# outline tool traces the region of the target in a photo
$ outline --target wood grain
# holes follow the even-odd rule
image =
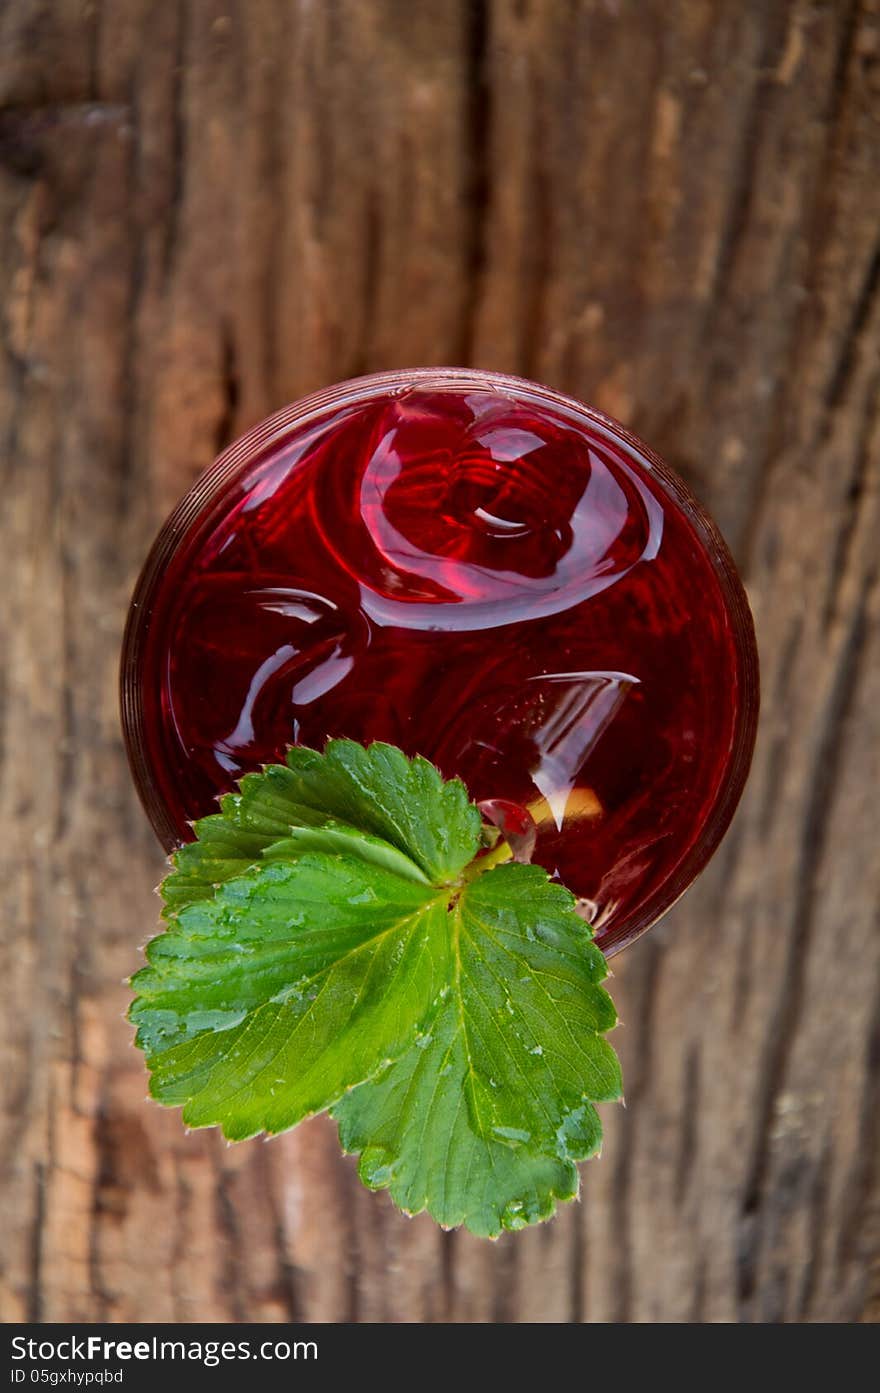
[[[847,1321],[880,1317],[880,941],[878,538],[880,531],[880,14],[877,0],[424,0],[54,0],[7,0],[0,8],[0,432],[2,444],[2,804],[4,913],[0,1087],[4,1318],[146,1320]],[[272,409],[318,385],[379,368],[460,362],[525,373],[622,417],[680,470],[715,514],[736,553],[753,603],[762,655],[764,710],[753,776],[733,828],[709,870],[657,930],[614,963],[629,1106],[608,1113],[605,1157],[586,1169],[583,1200],[543,1228],[487,1244],[397,1215],[385,1198],[363,1193],[323,1118],[273,1142],[228,1148],[144,1102],[145,1078],[123,1019],[127,976],[154,924],[161,859],[130,786],[116,716],[116,663],[128,596],[148,543],[167,510],[221,445]]]

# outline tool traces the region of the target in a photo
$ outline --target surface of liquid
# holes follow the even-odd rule
[[[613,430],[555,406],[488,389],[454,390],[417,385],[354,403],[339,402],[261,446],[192,523],[151,595],[141,654],[142,741],[146,764],[179,839],[243,773],[279,757],[294,740],[320,748],[329,736],[386,740],[432,759],[446,776],[461,775],[476,800],[506,800],[530,811],[538,830],[533,858],[580,896],[604,946],[618,942],[658,904],[693,852],[727,780],[742,694],[741,663],[719,572],[702,537],[647,461]]]

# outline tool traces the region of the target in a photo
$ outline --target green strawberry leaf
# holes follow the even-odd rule
[[[409,1215],[426,1211],[446,1229],[463,1225],[479,1236],[495,1238],[505,1229],[515,1229],[553,1216],[557,1200],[571,1200],[578,1193],[578,1172],[572,1161],[477,1134],[467,1104],[468,1061],[456,1003],[449,999],[426,1033],[400,1058],[374,1079],[352,1090],[333,1109],[344,1151],[360,1154],[358,1172],[363,1183],[373,1189],[388,1188],[393,1202]]]
[[[285,1130],[312,1113],[332,1108],[345,1150],[361,1152],[360,1175],[374,1188],[387,1186],[400,1207],[490,1236],[547,1217],[578,1190],[575,1163],[598,1151],[602,1131],[594,1103],[621,1096],[619,1062],[604,1036],[617,1020],[602,983],[607,967],[569,893],[537,867],[495,863],[506,854],[502,844],[483,858],[480,816],[459,780],[445,782],[431,764],[379,743],[368,747],[331,740],[323,755],[299,747],[222,799],[220,812],[195,824],[196,841],[176,852],[164,889],[166,930],[147,947],[148,965],[132,979],[136,995],[130,1014],[151,1071],[151,1092],[161,1103],[181,1106],[189,1126],[219,1125],[231,1140]]]
[[[574,1160],[586,1159],[597,1150],[602,1131],[592,1102],[619,1098],[621,1081],[617,1055],[602,1035],[616,1025],[616,1011],[600,984],[608,974],[605,960],[576,911],[573,896],[537,866],[506,864],[478,876],[466,886],[450,915],[453,955],[452,988],[459,1005],[459,1024],[468,1062],[466,1094],[473,1123],[479,1134],[537,1146]]]
[[[148,946],[148,966],[132,979],[137,997],[130,1014],[152,1071],[151,1092],[160,1102],[182,1105],[189,1126],[220,1125],[229,1139],[283,1131],[340,1097],[346,1088],[369,1077],[408,1045],[416,1028],[428,1017],[448,976],[449,947],[443,896],[366,860],[309,852],[292,861],[268,860],[218,888],[215,898],[186,906],[168,930]]]
[[[366,748],[348,740],[330,740],[323,755],[302,746],[289,749],[286,765],[271,765],[242,779],[239,790],[220,799],[221,812],[195,822],[196,840],[179,848],[173,859],[173,871],[161,887],[167,915],[198,899],[211,897],[217,884],[235,877],[259,860],[269,846],[296,831],[302,842],[308,830],[342,827],[362,838],[361,855],[367,842],[379,843],[387,859],[395,849],[403,859],[396,864],[400,873],[442,883],[453,880],[476,854],[480,844],[481,819],[460,780],[443,781],[436,768],[423,758],[408,760],[395,747],[377,742]]]
[[[621,1081],[617,1056],[602,1035],[617,1023],[612,1001],[599,984],[607,974],[605,959],[575,911],[573,897],[534,866],[502,865],[468,882],[449,913],[452,950],[450,993],[442,1011],[409,1052],[384,1073],[351,1092],[333,1108],[344,1150],[361,1153],[360,1176],[373,1189],[387,1186],[399,1206],[412,1214],[425,1209],[445,1227],[461,1223],[489,1236],[550,1216],[556,1198],[569,1199],[578,1190],[574,1162],[596,1154],[601,1144],[601,1124],[593,1103],[620,1097]]]

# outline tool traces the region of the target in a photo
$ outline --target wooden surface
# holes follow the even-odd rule
[[[877,0],[445,0],[4,0],[0,7],[0,345],[3,921],[0,1047],[2,1314],[7,1319],[838,1321],[880,1316],[878,1117],[880,670],[878,659],[878,328],[880,324],[880,17]],[[319,385],[377,368],[462,362],[524,373],[591,401],[632,425],[679,469],[714,513],[738,557],[754,608],[763,662],[764,711],[753,775],[735,825],[709,870],[659,928],[614,963],[629,1106],[608,1110],[606,1155],[585,1169],[583,1199],[547,1226],[489,1244],[402,1217],[359,1187],[324,1118],[276,1141],[229,1148],[145,1102],[145,1076],[123,1019],[129,975],[156,920],[161,857],[132,791],[117,726],[116,661],[127,600],[145,550],[166,511],[221,445],[272,409]]]

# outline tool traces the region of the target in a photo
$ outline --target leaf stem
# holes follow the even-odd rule
[[[481,874],[511,860],[513,856],[512,847],[500,836],[495,846],[489,851],[474,858],[462,872],[462,884],[466,884],[472,881]]]

